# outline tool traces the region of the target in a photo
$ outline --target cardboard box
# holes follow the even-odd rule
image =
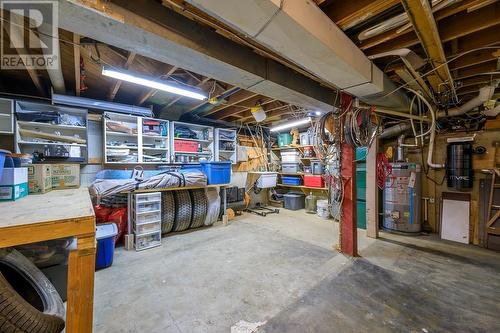
[[[28,181],[27,168],[4,168],[2,178],[0,182],[0,201],[11,201],[19,199],[24,197],[28,195]]]
[[[28,166],[28,179],[29,193],[38,193],[42,194],[52,190],[51,165],[47,164],[36,164]]]
[[[53,189],[78,188],[80,185],[80,164],[51,164],[52,184]]]

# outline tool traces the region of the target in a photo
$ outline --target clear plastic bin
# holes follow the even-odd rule
[[[136,235],[141,235],[153,232],[157,232],[161,231],[161,223],[162,222],[159,221],[155,222],[142,224],[138,224],[134,222],[134,231]]]
[[[161,204],[160,200],[156,201],[153,201],[136,203],[135,208],[135,212],[137,213],[141,213],[157,211],[161,209]]]
[[[146,193],[134,194],[134,198],[136,203],[150,202],[153,201],[160,201],[161,199],[161,192],[155,192],[151,193]]]
[[[136,213],[133,215],[134,221],[138,224],[142,224],[154,222],[161,221],[161,213],[160,211],[156,211],[154,212]]]
[[[154,233],[142,235],[136,235],[135,238],[135,249],[138,251],[143,250],[161,245],[161,232],[156,232]]]

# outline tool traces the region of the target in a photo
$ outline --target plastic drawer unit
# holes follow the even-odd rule
[[[137,251],[143,250],[161,245],[161,192],[155,192],[151,193],[146,193],[134,194],[132,198],[131,213],[132,223],[134,234],[134,243]]]

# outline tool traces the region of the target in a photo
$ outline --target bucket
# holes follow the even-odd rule
[[[0,149],[0,181],[1,181],[3,174],[4,162],[5,164],[5,158],[7,154],[11,154],[9,153],[11,152],[6,150]]]
[[[328,200],[318,200],[317,203],[317,215],[323,219],[329,219],[330,215],[329,209]]]

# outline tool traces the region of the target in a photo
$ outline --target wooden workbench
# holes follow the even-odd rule
[[[96,243],[95,236],[95,216],[87,188],[83,189],[54,190],[46,194],[32,195],[14,202],[0,202],[0,248],[67,237],[76,237],[77,241],[76,249],[70,251],[68,266],[66,333],[81,333],[92,332],[93,318],[93,299]]]

